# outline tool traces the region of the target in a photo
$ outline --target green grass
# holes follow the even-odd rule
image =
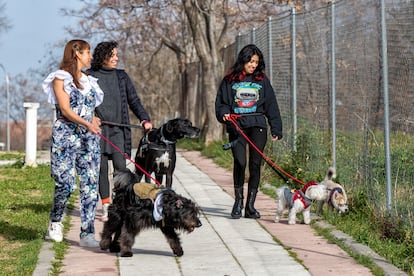
[[[0,160],[23,160],[24,157],[24,153],[18,152],[2,152],[0,155]]]
[[[50,176],[50,165],[41,165],[35,168],[22,166],[22,160],[24,156],[20,153],[10,153],[4,154],[0,153],[0,160],[19,160],[14,164],[0,167],[0,275],[32,275],[37,263],[40,250],[47,230],[54,189],[54,183]],[[68,247],[66,242],[54,243],[55,256],[56,260],[51,275],[58,275],[61,265],[61,261]],[[69,216],[67,216],[64,224],[68,230]]]
[[[48,216],[50,211],[53,188],[54,187],[50,177],[50,166],[40,166],[36,168],[23,168],[18,164],[14,165],[0,167],[0,257],[0,270],[2,275],[31,275],[37,262],[38,254],[44,238],[48,224]]]

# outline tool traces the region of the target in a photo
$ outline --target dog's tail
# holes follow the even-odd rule
[[[324,181],[331,180],[336,177],[336,169],[333,167],[329,167],[326,173],[325,179],[326,180]]]

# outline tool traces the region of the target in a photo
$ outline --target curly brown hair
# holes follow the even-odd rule
[[[91,70],[96,71],[97,71],[102,68],[103,65],[106,60],[110,57],[111,57],[113,49],[118,47],[118,43],[115,41],[107,41],[103,42],[100,42],[95,48],[93,54],[93,59],[91,65]]]

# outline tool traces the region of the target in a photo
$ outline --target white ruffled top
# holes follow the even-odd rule
[[[48,102],[51,104],[58,104],[55,95],[53,88],[53,80],[56,78],[60,79],[64,81],[64,91],[69,95],[72,91],[72,87],[76,87],[75,86],[72,75],[68,72],[64,70],[57,70],[57,71],[50,73],[47,78],[43,81],[42,86],[43,90],[48,96]],[[79,81],[83,88],[84,89],[77,89],[84,95],[90,92],[91,89],[94,89],[95,91],[96,106],[98,106],[103,102],[104,93],[97,83],[98,79],[86,74],[82,73],[82,75]]]

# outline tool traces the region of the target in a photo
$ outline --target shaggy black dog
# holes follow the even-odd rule
[[[170,189],[164,189],[153,184],[145,183],[138,183],[139,179],[136,175],[129,171],[119,173],[114,177],[113,201],[108,210],[108,221],[105,222],[100,243],[100,247],[103,251],[108,249],[112,252],[120,252],[120,257],[130,257],[133,255],[132,248],[136,237],[142,230],[150,228],[159,228],[165,236],[173,252],[177,256],[181,256],[184,254],[178,234],[176,230],[190,233],[196,228],[202,225],[199,219],[200,210],[194,202],[176,193]],[[156,196],[155,207],[158,212],[154,213],[154,202],[152,196]],[[142,185],[146,191],[140,193],[138,192]],[[144,197],[143,195],[148,195],[148,199]]]
[[[190,120],[183,118],[178,118],[167,121],[159,128],[154,128],[145,136],[141,138],[135,158],[135,162],[144,170],[150,174],[154,172],[156,180],[162,184],[163,176],[164,174],[166,177],[166,187],[171,189],[173,178],[173,174],[176,164],[176,143],[179,139],[186,138],[194,138],[198,137],[200,133],[200,129],[193,126]],[[137,169],[135,172],[138,176],[142,178],[143,172]],[[146,175],[145,179],[146,183],[151,181],[150,177]]]

